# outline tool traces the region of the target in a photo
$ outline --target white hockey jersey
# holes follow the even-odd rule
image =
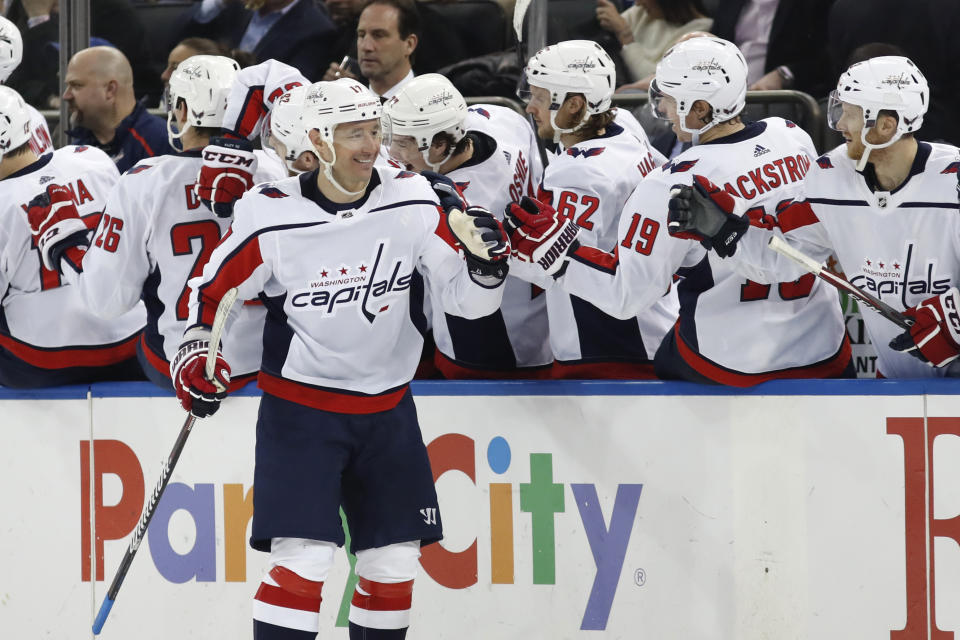
[[[551,347],[556,361],[555,375],[566,377],[652,377],[652,359],[661,341],[676,319],[678,309],[676,295],[667,282],[660,289],[658,299],[633,313],[614,317],[590,301],[597,295],[554,286],[546,289]],[[575,144],[553,158],[545,170],[538,198],[551,204],[560,215],[573,220],[581,229],[578,238],[582,244],[612,252],[617,243],[617,227],[624,204],[642,179],[656,170],[665,160],[645,139],[638,138],[613,123],[603,136]],[[622,363],[624,368],[617,369],[610,363]]]
[[[531,368],[548,366],[553,359],[550,347],[545,295],[542,288],[509,275],[504,285],[503,302],[498,312],[476,320],[445,314],[441,309],[435,307],[432,325],[434,338],[438,350],[437,367],[448,378],[477,377],[515,377],[522,374],[516,369],[528,369],[531,375],[537,375]],[[475,157],[447,175],[460,186],[469,204],[485,207],[502,221],[506,205],[526,195],[535,196],[543,170],[534,132],[525,119],[510,108],[480,104],[470,107],[464,122],[466,131],[484,136],[483,142],[475,151]]]
[[[140,298],[146,303],[147,319],[141,345],[146,361],[164,377],[169,378],[169,364],[178,350],[188,319],[188,280],[199,275],[214,248],[229,229],[232,220],[217,217],[195,197],[193,186],[203,163],[200,149],[144,159],[122,176],[107,201],[103,217],[93,243],[83,259],[83,271],[77,283],[82,298],[103,317],[115,317],[138,305]],[[232,378],[239,385],[260,367],[261,344],[246,337],[261,334],[265,312],[261,304],[243,304],[236,321],[237,330],[223,339],[222,348],[232,367]],[[259,182],[285,177],[285,172],[264,173],[259,168],[253,179]],[[249,299],[256,301],[256,291]]]
[[[237,202],[232,230],[214,251],[200,279],[191,281],[190,324],[211,326],[219,300],[230,287],[238,287],[240,299],[248,299],[261,293],[268,314],[262,338],[265,351],[258,385],[267,393],[311,407],[346,413],[369,413],[393,408],[402,397],[418,363],[423,345],[422,330],[414,321],[415,314],[421,317],[423,286],[437,293],[432,302],[452,314],[474,319],[493,313],[500,305],[503,286],[488,290],[473,283],[439,212],[437,199],[426,180],[414,172],[377,168],[364,195],[352,203],[334,204],[319,192],[315,172],[256,187]],[[259,340],[261,336],[245,335],[244,340]],[[426,281],[426,286],[415,273],[416,269]]]
[[[781,212],[779,230],[752,229],[742,237],[734,258],[750,270],[744,271],[762,281],[793,276],[803,271],[790,260],[765,248],[770,233],[782,233],[789,243],[822,262],[834,253],[849,281],[899,311],[960,285],[960,218],[958,214],[957,173],[960,162],[957,147],[920,142],[907,182],[892,192],[872,191],[864,175],[857,172],[843,145],[817,159],[803,186],[803,199]],[[880,315],[865,310],[862,317],[877,354],[877,371],[885,377],[904,378],[944,376],[948,368],[932,368],[913,356],[890,349],[888,343],[903,330]]]
[[[704,175],[733,195],[746,200],[754,224],[774,225],[777,211],[798,195],[815,153],[811,139],[800,127],[777,117],[747,124],[743,131],[689,149],[646,178],[629,198],[619,222],[619,238],[613,255],[583,247],[574,253],[559,283],[565,291],[591,301],[617,317],[628,317],[656,304],[676,273],[683,277],[679,283],[680,315],[677,327],[657,356],[657,373],[694,370],[695,374],[681,378],[704,378],[728,385],[747,386],[772,378],[833,376],[842,374],[851,355],[836,291],[807,274],[796,281],[768,285],[750,281],[736,272],[730,261],[721,259],[695,241],[673,238],[666,232],[670,189],[677,184],[691,184],[694,173]]]
[[[44,268],[38,251],[34,246],[25,209],[30,201],[54,183],[67,187],[73,195],[77,210],[91,228],[96,227],[110,191],[120,176],[115,165],[103,151],[89,147],[68,146],[42,156],[38,161],[0,181],[0,191],[3,195],[2,220],[0,224],[0,290],[3,294],[0,316],[0,345],[16,357],[33,366],[48,369],[109,365],[134,357],[136,337],[145,322],[143,305],[131,305],[130,311],[110,320],[101,319],[96,308],[88,308],[79,297],[77,288],[62,280],[59,273]]]
[[[45,119],[39,111],[30,105],[26,105],[30,116],[31,137],[29,143],[31,148],[38,156],[53,150],[52,138],[47,123]]]

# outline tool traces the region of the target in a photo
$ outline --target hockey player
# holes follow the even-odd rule
[[[851,353],[836,292],[807,274],[795,281],[761,284],[740,276],[723,257],[728,254],[723,243],[733,234],[742,233],[748,224],[744,219],[723,229],[709,254],[699,243],[667,234],[667,207],[671,191],[677,184],[690,184],[696,171],[704,174],[734,197],[744,200],[755,225],[774,225],[777,211],[796,196],[815,155],[810,137],[792,123],[776,117],[745,124],[738,116],[745,104],[746,66],[742,54],[731,42],[705,36],[674,45],[659,63],[651,89],[651,101],[659,116],[670,120],[678,137],[695,145],[645,178],[629,198],[620,217],[618,240],[614,251],[601,251],[584,241],[578,249],[555,244],[554,238],[564,240],[563,228],[543,235],[541,227],[559,214],[530,202],[511,208],[522,233],[514,234],[514,252],[542,260],[541,265],[557,275],[556,287],[592,302],[617,317],[630,317],[654,304],[679,273],[680,319],[657,350],[655,365],[659,377],[745,386],[776,378],[852,376]]]
[[[777,227],[752,227],[741,237],[734,237],[736,252],[732,260],[759,283],[795,277],[803,272],[793,262],[766,248],[771,234],[782,235],[792,245],[820,261],[835,253],[849,281],[916,321],[907,333],[877,314],[864,313],[864,323],[877,352],[878,375],[905,378],[956,375],[958,367],[953,364],[960,349],[960,225],[956,189],[960,156],[955,146],[918,142],[914,134],[920,128],[930,100],[928,85],[920,70],[906,57],[884,56],[854,64],[842,74],[829,102],[828,123],[842,134],[846,143],[817,159],[803,183],[802,197],[782,210]],[[715,222],[737,222],[732,200],[724,203],[725,211],[712,206],[711,200],[687,190],[674,199],[671,229],[701,237],[712,236],[709,227]]]
[[[446,77],[436,74],[426,74],[414,78],[384,105],[384,121],[388,133],[386,143],[391,156],[408,170],[440,172],[452,181],[470,204],[481,206],[501,218],[507,204],[525,195],[533,195],[542,177],[542,167],[534,134],[524,118],[509,108],[482,104],[468,108],[462,96]],[[494,314],[473,321],[447,314],[434,306],[432,327],[437,349],[434,364],[447,379],[462,378],[542,377],[553,360],[549,345],[545,295],[540,288],[510,275],[505,283],[503,305]]]
[[[617,225],[622,207],[638,182],[666,160],[645,141],[614,122],[615,113],[610,106],[616,83],[613,61],[597,43],[589,41],[568,41],[546,47],[529,60],[525,77],[530,86],[526,111],[533,116],[539,137],[559,143],[565,149],[548,163],[538,192],[541,200],[553,206],[562,218],[579,227],[580,242],[612,252],[617,244]],[[554,357],[553,376],[563,378],[653,378],[652,358],[657,347],[677,317],[677,301],[668,282],[660,289],[658,299],[638,313],[614,317],[596,306],[589,297],[557,287],[533,277],[534,282],[546,288],[550,341]]]
[[[99,235],[83,257],[78,288],[89,307],[106,318],[121,315],[144,299],[147,310],[147,325],[137,346],[137,355],[148,378],[163,388],[170,389],[169,366],[187,326],[188,308],[188,280],[199,275],[211,252],[230,227],[231,218],[217,216],[201,205],[192,188],[203,161],[201,154],[211,135],[217,133],[226,107],[227,95],[240,68],[234,60],[221,56],[197,55],[183,61],[171,75],[168,88],[169,95],[168,134],[172,146],[177,139],[183,152],[143,159],[122,177],[107,201]],[[261,305],[244,304],[239,310],[234,333],[225,337],[223,349],[234,365],[233,389],[253,380],[260,366],[261,344],[244,336],[262,332],[265,311]],[[256,182],[284,177],[284,172],[257,173]],[[224,165],[243,159],[221,152],[216,161]],[[71,268],[68,276],[77,278]]]
[[[40,156],[33,150],[29,110],[18,93],[9,87],[0,86],[0,190],[2,197],[0,232],[0,291],[3,295],[0,310],[0,385],[11,387],[40,387],[108,380],[141,378],[135,358],[135,341],[145,321],[142,305],[109,322],[100,319],[83,304],[76,288],[64,282],[48,260],[42,260],[36,244],[47,220],[56,220],[68,209],[76,223],[71,232],[85,238],[96,225],[109,193],[119,175],[111,159],[94,148],[69,146]]]
[[[413,317],[423,285],[413,274],[416,268],[437,295],[433,302],[449,313],[471,318],[489,315],[499,307],[509,250],[502,227],[488,211],[450,207],[447,217],[438,211],[438,200],[426,179],[409,171],[373,166],[381,145],[379,99],[354,79],[311,84],[301,117],[322,166],[316,171],[255,187],[237,202],[233,228],[214,252],[201,277],[191,285],[190,327],[171,369],[182,405],[200,417],[214,413],[229,381],[229,364],[218,352],[215,381],[203,377],[210,327],[221,297],[235,286],[241,299],[260,294],[269,312],[263,334],[264,358],[258,384],[264,392],[258,417],[252,547],[270,553],[270,565],[254,600],[254,634],[260,640],[315,638],[322,591],[337,546],[345,542],[338,509],[342,506],[349,524],[359,580],[349,613],[351,640],[405,638],[420,547],[442,538],[442,530],[433,479],[408,386],[421,352],[422,340]],[[454,236],[462,243],[466,261],[458,253]]]
[[[0,16],[0,84],[5,84],[22,61],[23,51],[23,43],[22,36],[16,25],[5,17]],[[30,144],[31,150],[38,156],[53,150],[53,144],[46,120],[33,106],[27,104],[26,107],[29,113],[31,133]]]

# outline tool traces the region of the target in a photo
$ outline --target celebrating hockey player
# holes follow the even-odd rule
[[[270,554],[270,565],[254,601],[254,636],[260,640],[315,638],[323,585],[344,536],[339,513],[341,505],[348,521],[359,579],[349,612],[351,640],[405,638],[420,547],[442,538],[442,528],[432,474],[408,386],[423,347],[420,329],[414,321],[425,285],[437,294],[433,301],[447,313],[474,319],[489,315],[500,306],[509,247],[501,224],[485,210],[451,205],[447,214],[438,210],[438,199],[426,179],[409,171],[373,166],[381,146],[380,100],[354,79],[312,84],[304,101],[302,120],[321,165],[316,171],[255,187],[237,202],[233,227],[214,252],[201,277],[192,283],[189,327],[171,370],[182,405],[200,417],[215,412],[229,382],[229,363],[218,352],[215,381],[203,376],[212,321],[221,298],[234,287],[242,300],[259,294],[269,312],[263,334],[264,356],[259,381],[263,393],[257,427],[254,510],[251,545]]]
[[[144,159],[123,175],[107,201],[97,238],[79,261],[83,272],[78,278],[70,268],[67,275],[78,280],[79,292],[90,308],[106,318],[121,315],[144,299],[147,310],[147,324],[136,350],[147,378],[163,388],[170,389],[169,366],[188,324],[188,280],[199,275],[215,246],[228,231],[232,219],[219,216],[202,206],[192,187],[204,161],[200,154],[213,135],[218,135],[229,92],[239,68],[236,62],[223,56],[196,55],[182,62],[169,78],[169,137],[179,139],[183,152]],[[237,388],[253,379],[260,366],[261,343],[246,339],[245,334],[261,334],[265,312],[261,305],[243,305],[239,310],[234,333],[225,337],[223,349],[235,370],[231,388]],[[223,149],[214,160],[224,166],[246,159]],[[253,180],[260,182],[285,176],[276,164],[274,173],[259,172]]]
[[[796,196],[816,153],[809,136],[794,124],[776,117],[746,124],[738,117],[745,104],[746,62],[732,42],[701,36],[673,46],[659,63],[651,89],[651,103],[659,116],[670,120],[679,139],[696,144],[648,176],[631,195],[620,216],[617,249],[612,252],[583,241],[580,247],[566,247],[563,230],[550,227],[563,214],[531,202],[510,209],[520,230],[512,235],[514,252],[557,275],[556,286],[621,318],[641,312],[659,300],[675,274],[679,274],[680,319],[657,350],[655,363],[658,377],[745,386],[776,378],[852,376],[851,353],[836,292],[807,274],[794,281],[761,283],[742,277],[722,258],[730,253],[727,243],[747,228],[747,219],[733,221],[711,235],[714,251],[708,252],[700,243],[667,234],[668,201],[675,186],[692,183],[694,173],[703,173],[724,190],[717,197],[744,199],[754,225],[775,225],[777,211]]]
[[[762,283],[796,276],[803,272],[792,261],[766,248],[771,234],[782,235],[791,245],[819,261],[835,254],[849,281],[915,321],[908,332],[876,314],[864,313],[865,326],[877,351],[877,369],[880,376],[904,378],[956,375],[958,367],[952,364],[960,351],[960,221],[956,191],[960,154],[955,146],[919,142],[915,137],[929,105],[930,92],[922,72],[906,57],[884,56],[854,64],[842,74],[829,102],[828,124],[843,134],[846,143],[817,159],[803,183],[802,198],[782,209],[777,227],[752,227],[741,237],[733,236],[736,265]],[[737,202],[703,198],[702,193],[713,188],[703,179],[696,194],[688,190],[674,198],[671,226],[676,232],[706,237],[715,223],[739,225]]]
[[[387,133],[386,145],[392,157],[409,170],[441,172],[471,204],[483,207],[501,219],[506,205],[524,195],[533,195],[542,175],[542,166],[534,133],[522,116],[508,108],[480,103],[468,108],[462,96],[446,77],[437,74],[425,74],[412,80],[383,106]],[[549,345],[545,295],[539,287],[510,276],[505,283],[503,305],[493,314],[473,321],[445,313],[439,307],[433,307],[432,329],[437,348],[435,366],[447,378],[542,377],[553,360]]]
[[[23,53],[23,43],[22,36],[16,25],[5,17],[0,16],[0,84],[5,84],[22,61]],[[30,117],[30,127],[31,131],[30,146],[35,154],[40,155],[53,149],[52,139],[45,119],[32,105],[26,104]]]
[[[541,138],[558,142],[564,149],[547,165],[539,191],[540,200],[553,206],[571,231],[579,228],[580,242],[612,252],[617,244],[617,225],[622,207],[638,182],[666,160],[646,141],[616,124],[611,102],[616,82],[613,61],[597,43],[589,41],[568,41],[546,47],[529,60],[525,73],[530,92],[523,95]],[[635,314],[613,317],[587,297],[552,285],[541,273],[529,279],[546,288],[550,341],[555,360],[552,375],[562,378],[653,378],[652,358],[657,347],[677,317],[676,296],[667,282],[660,290],[656,301]],[[530,271],[518,269],[514,272],[528,279]]]
[[[98,317],[82,301],[76,288],[63,281],[48,256],[41,255],[42,235],[55,222],[69,218],[73,225],[68,234],[86,240],[90,229],[96,226],[110,191],[119,177],[115,165],[105,153],[93,148],[68,146],[40,157],[34,150],[29,110],[17,91],[0,85],[0,192],[2,196],[0,231],[0,291],[3,297],[0,324],[0,385],[11,387],[39,387],[97,381],[142,378],[135,357],[135,341],[145,321],[142,305],[108,322]]]

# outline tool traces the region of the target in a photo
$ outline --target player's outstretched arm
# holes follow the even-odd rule
[[[954,361],[960,354],[960,291],[955,287],[942,294],[927,299],[919,304],[904,311],[904,315],[914,319],[913,326],[893,339],[889,344],[892,349],[908,353],[933,367],[943,367]]]

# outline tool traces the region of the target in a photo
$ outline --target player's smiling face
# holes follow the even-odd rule
[[[362,190],[371,177],[374,164],[377,158],[382,140],[382,133],[379,119],[342,123],[334,131],[333,140],[336,157],[333,167],[334,176],[346,187],[352,190]]]

